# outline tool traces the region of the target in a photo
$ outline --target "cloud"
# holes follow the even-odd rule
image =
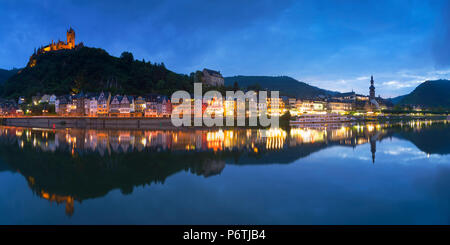
[[[362,77],[357,77],[356,80],[360,81],[364,80],[368,80],[371,78],[368,76],[360,76]]]
[[[394,80],[392,81],[383,82],[382,85],[385,86],[393,87],[394,89],[409,88],[413,87],[414,88],[419,84],[423,82],[421,81],[408,81],[410,82],[404,81],[402,82]]]

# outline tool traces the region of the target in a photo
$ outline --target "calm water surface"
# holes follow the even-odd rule
[[[69,129],[57,130],[11,127],[0,127],[0,224],[450,224],[450,122],[422,122],[395,124],[339,125],[328,127],[300,128],[288,130],[272,130],[265,136],[258,130],[221,130],[153,131]]]

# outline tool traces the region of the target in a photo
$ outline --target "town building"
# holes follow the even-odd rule
[[[296,108],[297,100],[296,98],[288,98],[288,102],[287,106],[288,104],[288,109],[294,109]]]
[[[95,117],[97,116],[98,106],[98,96],[92,96],[89,100],[89,109],[87,115],[91,117]]]
[[[89,100],[83,92],[80,92],[72,97],[72,105],[70,109],[69,114],[72,116],[82,116],[86,115],[86,111],[89,105]]]
[[[337,101],[328,101],[328,102],[327,106],[329,111],[332,113],[343,113],[347,112],[352,111],[352,104],[351,102]]]
[[[119,111],[121,115],[122,116],[126,116],[130,114],[131,112],[131,107],[133,103],[133,99],[132,96],[127,96],[125,95],[121,97]]]
[[[325,110],[325,103],[321,101],[303,100],[297,100],[293,109],[290,109],[292,115],[302,114],[307,113],[311,113],[324,112]]]
[[[40,100],[41,100],[41,97],[39,93],[35,96],[32,96],[31,101],[32,99],[32,103],[35,105],[38,105]]]
[[[21,96],[20,98],[19,96],[18,103],[19,105],[24,104],[26,102],[25,97]]]
[[[52,105],[54,105],[56,101],[56,97],[57,98],[55,94],[51,94],[53,95],[50,95],[48,103]]]
[[[11,100],[7,100],[0,103],[0,115],[3,116],[15,116],[22,115],[23,113],[23,111],[19,108],[17,103],[16,102]]]
[[[151,95],[147,95],[145,99],[146,101],[146,108],[144,112],[144,116],[147,117],[157,117],[158,113],[157,112],[158,96],[153,94],[149,94]]]
[[[72,104],[71,99],[71,97],[67,95],[62,95],[64,96],[59,96],[55,101],[55,112],[59,115],[63,116],[67,116],[69,114],[70,108]]]
[[[146,102],[144,97],[140,96],[139,96],[137,97],[136,97],[134,101],[135,105],[135,112],[137,113],[141,113],[139,114],[143,115],[146,108]]]
[[[211,99],[205,100],[202,102],[206,104],[206,106],[205,110],[203,113],[213,118],[218,117],[223,117],[224,115],[224,110],[223,101],[221,97],[217,98],[218,97],[214,97]]]
[[[203,69],[201,79],[202,83],[205,84],[212,86],[224,86],[224,79],[222,75],[221,75],[219,71],[216,71],[208,69],[204,68],[206,69]]]
[[[118,117],[120,113],[120,109],[122,96],[116,95],[111,99],[111,101],[109,107],[109,116],[114,117]]]
[[[172,107],[170,99],[166,96],[159,96],[158,101],[157,108],[157,112],[160,117],[170,117],[170,116],[172,112]]]
[[[44,94],[40,99],[38,102],[41,103],[49,103],[50,97],[50,95],[46,94]]]
[[[146,105],[145,103],[144,116],[147,117],[170,117],[170,116],[172,112],[172,105],[170,100],[167,96],[151,94],[152,95],[148,95],[145,97]]]
[[[237,112],[236,110],[237,110],[236,104],[237,104],[235,99],[225,99],[223,103],[224,111],[224,115],[225,117],[230,116],[235,116]]]
[[[267,97],[267,114],[270,116],[280,116],[284,114],[285,110],[285,105],[283,99],[278,97],[278,98]]]
[[[136,115],[134,112],[134,100],[133,96],[123,95],[124,96],[119,95],[115,95],[112,99],[110,104],[109,107],[109,111],[108,115],[112,117],[135,117]]]
[[[356,101],[368,101],[369,99],[369,97],[364,95],[357,94],[356,97]]]
[[[357,99],[357,95],[354,91],[346,93],[342,93],[332,96],[333,101],[334,100],[343,101],[355,101]]]
[[[97,100],[97,116],[103,117],[108,116],[111,98],[111,94],[109,92],[107,93],[101,92]]]

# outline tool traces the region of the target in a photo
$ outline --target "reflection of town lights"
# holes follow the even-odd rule
[[[219,140],[219,141],[224,139],[224,134],[222,130],[220,130],[216,132],[208,132],[207,135],[207,140],[210,141],[215,141]]]
[[[251,129],[248,129],[246,132],[246,137],[249,138],[251,137],[252,133]]]
[[[284,130],[277,128],[278,129],[274,129],[270,128],[272,129],[266,130],[265,135],[267,137],[284,137],[286,136],[286,132]]]
[[[324,130],[321,131],[312,129],[294,128],[290,129],[290,134],[291,138],[295,138],[299,141],[303,143],[311,143],[324,141],[324,140],[326,136],[326,131]]]
[[[140,151],[150,146],[160,149],[195,150],[201,151],[206,150],[223,151],[239,149],[245,150],[257,155],[261,151],[271,150],[275,151],[288,146],[292,147],[306,143],[324,142],[329,143],[335,142],[340,144],[353,145],[364,144],[374,140],[373,135],[367,132],[375,131],[385,137],[388,127],[396,127],[400,123],[390,124],[381,124],[373,122],[368,123],[351,126],[346,124],[306,125],[299,127],[293,127],[287,132],[281,129],[269,129],[265,130],[245,129],[219,130],[196,130],[192,132],[164,131],[157,131],[153,130],[145,131],[122,130],[117,132],[110,132],[106,130],[91,130],[81,134],[75,129],[62,129],[46,130],[38,128],[26,129],[21,130],[4,128],[0,130],[0,136],[11,135],[16,137],[16,145],[23,149],[25,141],[30,146],[38,147],[45,151],[54,151],[62,146],[67,147],[67,151],[72,153],[74,157],[78,157],[78,153],[82,154],[84,150],[89,149],[105,152],[133,149]],[[404,126],[418,130],[422,127],[426,127],[432,123],[428,120],[403,121]],[[76,138],[71,135],[78,135],[78,141],[90,143],[76,145]],[[430,154],[425,154],[427,158],[431,158]],[[77,148],[77,155],[73,150]],[[116,142],[121,141],[119,146]],[[289,139],[286,138],[289,133]]]

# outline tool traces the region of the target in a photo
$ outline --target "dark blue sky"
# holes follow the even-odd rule
[[[343,0],[327,1],[314,0],[308,1],[231,0],[141,1],[134,0],[118,1],[75,0],[71,1],[22,0],[0,0],[0,68],[24,67],[35,47],[48,44],[52,40],[65,39],[65,31],[70,25],[76,30],[76,41],[92,47],[100,47],[118,57],[122,51],[131,51],[136,58],[165,63],[168,68],[180,73],[187,73],[204,67],[220,70],[224,76],[241,75],[287,75],[316,86],[339,91],[354,91],[367,94],[370,74],[374,75],[378,94],[387,97],[408,93],[422,81],[429,79],[450,78],[450,5],[448,0],[386,1],[347,1]]]

